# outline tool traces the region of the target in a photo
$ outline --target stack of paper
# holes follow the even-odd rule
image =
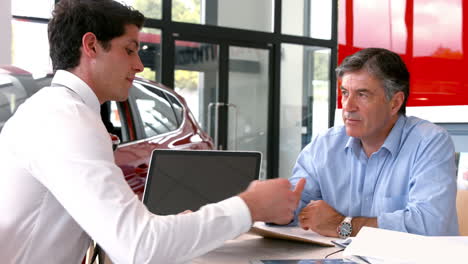
[[[468,237],[434,237],[424,236],[369,227],[363,227],[344,252],[342,256],[346,257],[359,256],[367,258],[372,263],[422,263],[426,264],[431,263],[468,263]]]

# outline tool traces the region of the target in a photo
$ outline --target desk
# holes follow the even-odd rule
[[[236,239],[225,242],[223,246],[195,259],[190,263],[195,264],[217,264],[221,263],[226,264],[250,264],[250,260],[267,259],[318,259],[325,258],[325,256],[338,250],[338,247],[325,247],[312,244],[297,242],[283,240],[269,239],[250,233],[247,233],[240,236]],[[329,258],[342,258],[341,252],[329,256]]]

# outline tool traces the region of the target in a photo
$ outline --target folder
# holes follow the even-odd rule
[[[335,246],[332,242],[335,238],[322,236],[315,232],[310,230],[304,230],[297,226],[272,226],[268,225],[263,222],[255,222],[250,232],[257,234],[264,237],[271,238],[289,240],[315,244],[323,246]]]

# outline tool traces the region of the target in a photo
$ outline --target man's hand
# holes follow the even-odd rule
[[[301,179],[297,184],[294,191],[292,191],[290,182],[286,179],[279,178],[277,179],[262,181],[255,181],[250,184],[246,191],[245,191],[239,195],[245,202],[249,208],[252,217],[252,221],[264,221],[282,225],[287,224],[293,219],[295,209],[297,208],[305,183],[305,179]]]
[[[302,210],[298,216],[299,224],[304,230],[310,229],[318,233],[318,234],[330,237],[338,237],[337,230],[338,225],[344,220],[344,216],[340,214],[333,208],[329,204],[322,200],[318,200],[316,201],[312,201]]]

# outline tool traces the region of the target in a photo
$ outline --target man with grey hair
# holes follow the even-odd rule
[[[342,95],[342,117],[345,125],[334,127],[314,138],[302,151],[293,170],[293,175],[290,180],[293,185],[297,184],[301,178],[307,178],[307,183],[301,197],[301,201],[296,211],[295,221],[304,229],[310,229],[323,235],[344,238],[355,235],[364,226],[368,226],[424,235],[458,235],[458,227],[455,203],[456,190],[454,152],[453,142],[445,130],[427,121],[405,115],[405,107],[409,92],[409,74],[405,65],[399,55],[387,50],[378,48],[369,48],[360,51],[346,58],[336,70]]]

